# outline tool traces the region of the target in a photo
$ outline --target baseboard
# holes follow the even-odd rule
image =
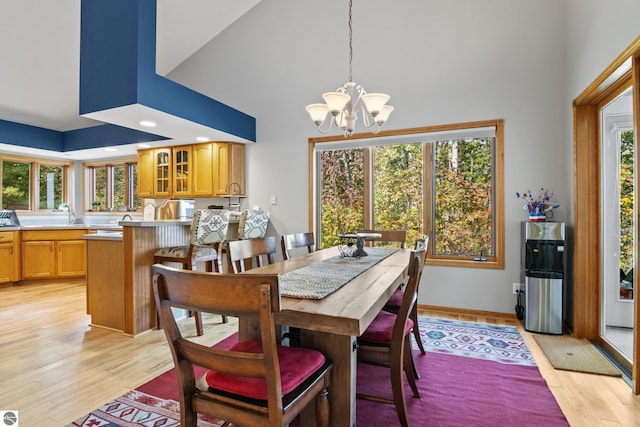
[[[512,313],[495,312],[480,310],[469,309],[450,307],[427,305],[418,304],[418,312],[439,312],[443,313],[452,314],[487,317],[502,318],[510,320],[518,320],[515,313],[511,314]]]

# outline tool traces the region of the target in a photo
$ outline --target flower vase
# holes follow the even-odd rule
[[[542,214],[530,214],[529,217],[529,222],[542,222],[546,221],[546,215]]]

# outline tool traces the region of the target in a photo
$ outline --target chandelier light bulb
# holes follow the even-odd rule
[[[362,96],[361,98],[370,114],[375,118],[381,111],[383,107],[390,98],[390,96],[386,94],[380,93],[369,93]]]

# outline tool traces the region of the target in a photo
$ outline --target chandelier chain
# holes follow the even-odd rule
[[[353,82],[352,75],[352,61],[353,57],[352,40],[352,0],[349,0],[349,10],[348,19],[349,41],[349,82]]]

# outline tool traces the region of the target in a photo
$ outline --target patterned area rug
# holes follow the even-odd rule
[[[124,427],[136,426],[155,427],[161,426],[166,427],[180,426],[180,407],[178,402],[171,400],[166,400],[137,391],[133,390],[100,407],[89,414],[71,423],[66,427],[93,427],[104,426],[115,427],[119,426]],[[203,416],[199,414],[198,419],[198,426],[217,427],[223,425],[222,421]]]
[[[426,351],[436,353],[447,354],[494,361],[505,364],[514,364],[526,366],[537,366],[522,336],[515,327],[449,320],[425,317],[420,317],[419,321],[421,337]]]
[[[422,355],[414,349],[414,358],[422,379],[417,382],[422,399],[407,398],[409,418],[413,427],[456,427],[462,425],[472,425],[476,427],[509,427],[517,425],[548,427],[567,427],[568,423],[537,367],[521,335],[512,327],[420,317],[420,328],[427,355]],[[175,370],[170,370],[138,388],[106,404],[66,427],[80,427],[179,426],[179,402],[177,404]],[[393,406],[358,399],[357,404],[357,425],[372,425],[371,420],[376,419],[375,426],[395,426],[399,423]],[[388,369],[375,366],[358,364],[358,391],[376,394],[382,392],[390,395]],[[220,426],[222,421],[201,417],[198,426]],[[236,338],[232,336],[216,345],[228,348]],[[406,397],[412,393],[406,385]],[[198,371],[195,375],[200,376],[205,371]]]

